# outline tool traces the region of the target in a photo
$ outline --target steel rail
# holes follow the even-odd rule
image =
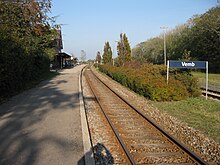
[[[220,92],[218,91],[213,90],[209,89],[208,90],[208,94],[207,92],[208,97],[214,98],[220,100]],[[206,94],[205,88],[201,88],[203,96],[204,95]]]
[[[86,79],[89,86],[99,105],[103,113],[112,129],[117,138],[123,149],[130,162],[132,165],[136,165],[135,161],[131,155],[125,144],[120,136],[118,132],[114,126],[110,119],[106,113],[100,101],[92,87],[92,86],[88,79]]]
[[[191,156],[191,158],[192,158],[200,164],[208,165],[208,163],[206,162],[199,156],[191,150],[184,144],[179,141],[171,135],[157,124],[152,120],[137,109],[127,101],[118,94],[113,90],[105,83],[98,77],[94,74],[92,70],[91,69],[91,73],[101,82],[110,90],[116,95],[123,101],[133,109],[141,116],[149,122],[156,128],[165,135],[168,139],[172,140],[173,144],[174,143],[181,149]]]
[[[220,95],[220,91],[217,91],[212,89],[208,89],[208,93],[209,92],[215,93]],[[202,90],[205,90],[205,88],[203,87],[199,88]]]

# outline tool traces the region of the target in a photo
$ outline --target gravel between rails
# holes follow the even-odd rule
[[[101,74],[94,69],[96,68],[92,68],[96,75],[100,78],[124,98],[135,107],[138,109],[142,110],[144,114],[150,117],[156,122],[164,129],[172,135],[181,141],[186,145],[192,150],[199,155],[206,161],[207,161],[211,164],[220,164],[220,144],[211,139],[197,130],[190,127],[185,123],[182,122],[171,116],[166,113],[160,111],[148,103],[148,100],[141,96],[140,96],[124,87],[110,78],[103,74]]]
[[[83,95],[84,99],[87,118],[91,137],[94,155],[95,164],[97,165],[110,164],[129,164],[127,159],[119,143],[103,114],[94,97],[91,92],[89,87],[86,81],[84,75],[83,77]]]

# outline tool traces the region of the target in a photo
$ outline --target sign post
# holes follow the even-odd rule
[[[208,61],[206,61],[206,100],[207,100],[208,86]]]
[[[167,63],[167,83],[168,85],[169,75],[169,68],[186,68],[191,69],[193,68],[206,69],[206,100],[207,100],[208,84],[208,61],[182,61],[168,60]]]
[[[167,62],[167,83],[168,85],[169,73],[169,59]]]

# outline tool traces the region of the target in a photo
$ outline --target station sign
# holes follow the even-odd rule
[[[172,68],[190,68],[188,69],[192,68],[196,68],[205,69],[206,67],[206,61],[179,61],[169,60],[169,67]]]
[[[206,69],[206,98],[207,100],[208,86],[208,61],[182,61],[168,60],[167,63],[167,83],[168,85],[169,75],[169,68],[181,68],[179,69],[184,68],[192,69],[195,68],[202,69]]]

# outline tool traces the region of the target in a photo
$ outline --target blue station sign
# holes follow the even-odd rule
[[[167,63],[167,83],[168,85],[169,75],[169,68],[192,68],[190,69],[195,68],[206,69],[206,99],[207,101],[208,94],[207,90],[208,92],[208,61],[182,61],[168,60]]]
[[[206,61],[181,61],[169,60],[169,67],[172,68],[196,68],[205,69],[206,67]]]

